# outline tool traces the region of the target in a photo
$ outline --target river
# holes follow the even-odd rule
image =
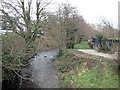
[[[22,82],[21,88],[60,88],[59,79],[60,78],[56,75],[57,71],[57,62],[53,61],[53,59],[57,57],[59,51],[58,49],[54,49],[52,50],[46,51],[37,53],[36,56],[29,61],[30,65],[22,71],[23,76],[27,77],[27,76],[29,77],[30,75],[30,79],[31,79],[35,82],[36,82],[35,84],[28,82],[30,81],[24,80]]]

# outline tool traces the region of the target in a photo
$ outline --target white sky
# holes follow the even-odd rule
[[[54,10],[53,11],[57,8],[53,6],[57,6],[56,5],[58,6],[58,2],[59,4],[62,3],[69,3],[73,6],[77,7],[78,11],[79,14],[82,15],[87,22],[87,23],[91,23],[96,24],[100,23],[100,17],[103,17],[109,21],[112,22],[114,27],[117,28],[118,26],[118,3],[120,0],[52,0],[51,7],[52,5],[52,7],[48,9],[51,11],[52,11],[51,9],[52,9]],[[49,1],[51,0],[46,0]]]
[[[79,14],[83,16],[85,20],[89,23],[91,23],[95,24],[100,23],[100,17],[103,17],[109,21],[112,22],[114,27],[117,28],[118,26],[117,27],[118,23],[118,3],[120,0],[53,0],[53,2],[58,3],[56,2],[62,3],[66,2],[71,4],[73,6],[77,7]]]

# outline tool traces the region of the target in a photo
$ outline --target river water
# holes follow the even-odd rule
[[[24,69],[22,73],[24,77],[25,76],[29,74],[30,74],[30,78],[37,83],[34,84],[34,85],[30,83],[27,82],[29,81],[24,81],[22,85],[22,87],[33,88],[60,88],[59,79],[60,78],[56,75],[57,71],[57,63],[54,61],[52,60],[57,57],[59,50],[57,49],[52,49],[54,50],[44,51],[46,52],[41,52],[37,53],[37,54],[34,58],[29,61],[30,64],[28,68]]]

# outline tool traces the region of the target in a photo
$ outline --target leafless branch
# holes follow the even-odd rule
[[[111,23],[103,18],[102,20],[101,18],[102,23],[107,26],[111,29],[113,29],[113,27]]]
[[[18,9],[11,4],[6,2],[2,2],[6,5],[8,5],[9,9],[11,6],[12,10],[15,10],[17,14],[19,14],[23,19],[23,15],[18,11]]]

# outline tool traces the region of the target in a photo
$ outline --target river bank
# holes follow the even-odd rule
[[[54,88],[52,87],[57,88],[61,87],[60,86],[59,81],[59,77],[56,75],[57,71],[57,63],[51,59],[55,59],[57,56],[59,52],[59,49],[52,49],[52,50],[40,52],[35,54],[34,58],[30,59],[28,63],[29,63],[29,65],[21,71],[21,76],[25,78],[30,78],[30,80],[25,80],[18,76],[13,80],[16,82],[18,82],[13,84],[13,86],[17,86],[13,88],[19,87],[17,88]],[[18,84],[19,82],[19,85],[14,85],[14,84]],[[8,87],[10,83],[11,84],[10,82],[8,85]]]
[[[118,88],[118,80],[119,82],[118,73],[118,60],[116,59],[105,58],[100,56],[93,55],[84,53],[74,49],[68,49],[70,50],[66,50],[61,57],[60,57],[55,60],[59,61],[59,66],[58,64],[59,70],[58,76],[59,74],[61,84],[63,88]]]

